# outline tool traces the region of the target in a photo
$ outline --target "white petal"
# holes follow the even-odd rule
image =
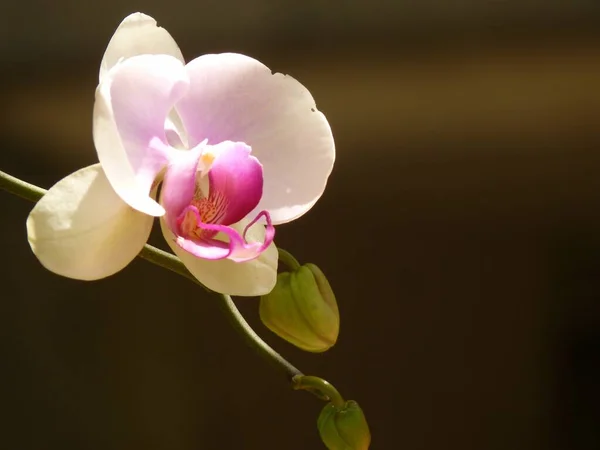
[[[112,186],[119,196],[132,207],[146,214],[157,216],[164,214],[164,209],[148,195],[157,175],[166,166],[171,149],[165,131],[165,122],[176,101],[187,91],[189,85],[187,75],[183,65],[179,60],[167,55],[140,55],[125,60],[111,69],[97,89],[93,115],[93,137],[99,159],[104,171]]]
[[[165,29],[157,26],[156,20],[149,16],[138,12],[127,16],[120,24],[109,42],[101,63],[99,78],[101,82],[105,74],[121,59],[143,54],[163,54],[170,55],[184,62],[182,54],[174,39]]]
[[[203,55],[192,61],[186,66],[190,79],[190,91],[176,106],[187,131],[191,147],[205,139],[212,145],[227,140],[244,142],[252,146],[252,153],[262,163],[264,171],[264,186],[263,197],[251,216],[263,209],[269,211],[274,224],[282,223],[295,219],[310,209],[322,194],[335,159],[334,143],[330,127],[324,115],[316,109],[315,103],[309,91],[292,77],[278,73],[274,74],[263,64],[249,57],[237,54]]]
[[[160,217],[160,223],[163,234],[167,242],[176,255],[180,258],[190,272],[203,284],[210,289],[217,292],[240,296],[258,296],[266,294],[272,290],[276,282],[278,258],[278,252],[274,242],[257,258],[251,261],[241,263],[237,263],[228,259],[216,260],[209,260],[198,258],[182,249],[175,242],[175,237],[164,221],[164,217]],[[256,224],[251,227],[246,236],[248,241],[263,242],[265,231],[264,225]],[[248,221],[243,221],[231,226],[241,233]]]
[[[81,169],[59,181],[48,192],[34,207],[27,220],[27,229],[29,242],[33,251],[43,265],[52,272],[75,279],[92,280],[103,278],[118,272],[132,261],[147,241],[154,219],[135,210],[123,202],[111,187],[99,164]]]

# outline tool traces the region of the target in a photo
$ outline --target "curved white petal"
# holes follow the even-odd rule
[[[111,187],[99,164],[81,169],[59,181],[48,192],[34,207],[27,220],[27,229],[29,242],[34,253],[43,265],[52,272],[71,278],[85,280],[93,280],[107,277],[121,270],[133,260],[147,241],[154,219],[133,209],[123,202]]]
[[[228,259],[210,260],[198,258],[187,252],[176,244],[174,235],[165,222],[164,217],[160,217],[160,221],[162,232],[167,242],[175,254],[180,258],[187,268],[200,282],[213,291],[239,296],[258,296],[263,295],[271,291],[275,285],[277,274],[278,252],[274,242],[257,258],[247,262],[237,263]],[[256,224],[248,230],[246,237],[249,242],[264,242],[265,228],[260,224]],[[231,226],[241,233],[249,221],[242,221]]]
[[[157,175],[167,164],[171,150],[165,129],[165,122],[176,101],[187,92],[189,84],[187,75],[183,65],[179,60],[167,55],[140,55],[128,59],[114,66],[106,75],[97,90],[93,114],[93,136],[99,160],[106,175],[114,189],[124,201],[134,208],[146,214],[157,216],[164,214],[164,210],[149,194]]]
[[[264,176],[263,197],[251,216],[262,210],[268,210],[275,225],[295,219],[310,209],[322,194],[335,159],[334,143],[330,127],[324,115],[316,109],[315,103],[309,91],[292,77],[277,73],[273,74],[266,66],[252,58],[237,54],[203,55],[188,63],[186,68],[190,78],[190,91],[177,103],[176,107],[188,133],[189,145],[193,146],[206,139],[213,145],[227,140],[244,142],[252,147],[252,154],[263,164]]]
[[[117,28],[108,45],[101,63],[99,78],[101,83],[106,73],[121,59],[143,54],[164,54],[173,56],[182,62],[184,61],[182,54],[174,39],[165,29],[157,26],[156,20],[149,16],[139,12],[131,14],[125,18]]]

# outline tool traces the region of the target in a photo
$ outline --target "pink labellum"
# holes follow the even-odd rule
[[[259,256],[273,241],[275,231],[267,211],[260,211],[242,234],[230,226],[245,218],[256,206],[261,199],[263,182],[262,167],[256,158],[250,155],[252,149],[244,143],[226,141],[214,146],[200,144],[188,152],[182,152],[179,157],[173,159],[166,172],[163,186],[162,203],[166,211],[165,219],[169,227],[176,237],[176,242],[181,248],[199,258],[216,260],[226,258],[239,262],[249,261]],[[266,220],[266,233],[263,243],[247,242],[246,235],[248,228],[262,218]]]

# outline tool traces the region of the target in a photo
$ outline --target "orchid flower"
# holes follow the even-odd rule
[[[56,183],[33,209],[27,220],[27,230],[32,250],[44,266],[55,273],[75,279],[92,280],[107,277],[121,270],[135,258],[148,239],[154,217],[160,217],[161,230],[169,246],[198,280],[212,290],[233,295],[254,296],[268,293],[276,283],[277,250],[273,242],[274,226],[294,220],[308,211],[322,195],[335,158],[334,142],[326,117],[319,112],[309,91],[292,77],[272,72],[260,62],[247,56],[232,53],[203,55],[186,64],[177,45],[169,33],[147,15],[136,13],[124,19],[110,41],[101,64],[93,114],[93,138],[100,163],[79,170]]]

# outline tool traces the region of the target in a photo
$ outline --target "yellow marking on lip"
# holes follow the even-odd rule
[[[206,166],[211,166],[215,158],[215,156],[213,153],[209,152],[206,152],[202,154],[201,159],[202,163]]]

